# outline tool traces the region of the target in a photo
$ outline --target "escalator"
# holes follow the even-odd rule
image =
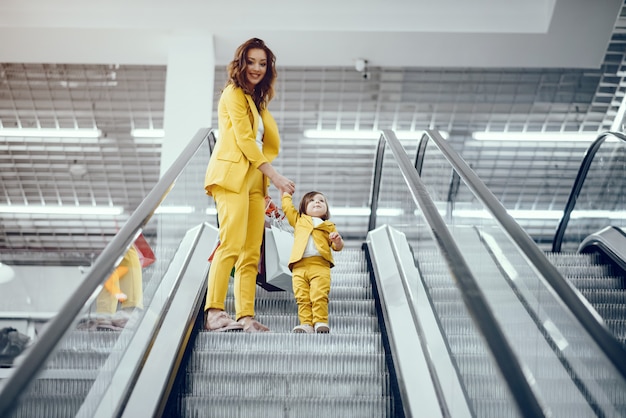
[[[290,332],[297,322],[296,307],[289,293],[258,290],[256,311],[260,321],[272,328],[271,334],[209,333],[202,330],[202,312],[208,264],[205,259],[217,241],[217,231],[203,216],[185,216],[184,224],[166,215],[154,215],[154,208],[190,199],[211,151],[211,132],[202,129],[177,161],[95,263],[85,283],[63,309],[0,387],[0,416],[50,416],[285,417],[397,417],[618,416],[626,414],[626,370],[624,349],[564,277],[582,286],[588,282],[572,264],[587,260],[589,270],[612,271],[593,255],[565,255],[557,260],[548,258],[525,236],[519,237],[503,209],[492,202],[474,178],[453,163],[454,170],[478,198],[492,217],[461,218],[445,203],[449,193],[439,178],[450,177],[449,149],[423,148],[428,155],[418,177],[391,131],[383,132],[373,187],[370,232],[363,249],[349,248],[335,255],[329,310],[332,330],[328,335],[298,335]],[[121,331],[77,332],[75,323],[88,314],[94,294],[139,230],[156,239],[157,270],[146,283],[146,310],[135,313],[134,324]],[[402,215],[377,216],[377,208],[402,208]],[[425,134],[439,146],[440,135],[432,130]],[[205,209],[206,198],[189,204]],[[228,291],[227,309],[232,310],[232,288]]]
[[[164,415],[170,417],[234,417],[257,416],[290,417],[350,416],[367,417],[401,416],[401,411],[396,411],[390,384],[390,379],[377,318],[373,294],[363,253],[360,249],[347,249],[335,255],[336,266],[332,271],[332,281],[329,306],[331,334],[295,334],[290,331],[298,324],[297,307],[290,292],[269,292],[258,288],[255,311],[257,318],[271,329],[270,333],[210,333],[202,330],[202,320],[197,323],[195,340],[178,377]],[[233,308],[232,284],[227,297],[227,310]]]

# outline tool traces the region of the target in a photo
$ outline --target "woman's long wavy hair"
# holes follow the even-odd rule
[[[238,47],[235,52],[234,59],[227,65],[227,71],[229,78],[226,85],[232,84],[244,90],[244,92],[251,95],[259,111],[264,110],[274,96],[274,85],[277,75],[275,68],[275,56],[271,50],[265,45],[264,41],[258,38],[251,38]],[[250,49],[260,49],[264,50],[267,56],[267,64],[266,73],[263,79],[251,91],[246,78],[247,54]]]

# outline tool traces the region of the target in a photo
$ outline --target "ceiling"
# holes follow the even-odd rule
[[[104,133],[96,140],[0,138],[0,204],[122,206],[124,215],[103,217],[14,214],[0,214],[0,261],[11,263],[88,263],[98,254],[159,179],[162,139],[136,140],[129,135],[133,127],[163,128],[168,49],[175,36],[210,37],[215,61],[215,93],[224,85],[224,66],[237,45],[250,36],[262,37],[278,55],[278,94],[270,106],[281,130],[283,149],[275,165],[284,174],[296,181],[299,190],[319,189],[328,195],[332,208],[367,207],[376,140],[311,140],[303,136],[304,129],[421,130],[431,128],[448,131],[451,143],[508,209],[561,210],[588,143],[523,143],[481,142],[471,139],[472,131],[563,131],[600,132],[610,129],[619,113],[625,89],[623,68],[625,39],[623,1],[548,0],[506,1],[501,0],[393,1],[365,0],[358,3],[319,1],[309,8],[292,1],[268,1],[262,5],[245,0],[227,5],[191,0],[176,1],[113,0],[92,6],[77,0],[0,2],[0,37],[11,42],[0,42],[0,122],[3,127],[66,126],[96,127]],[[338,228],[350,239],[360,240],[366,232],[367,218],[336,217]],[[524,223],[531,236],[546,239],[554,233],[554,218]],[[356,58],[368,59],[368,79],[355,69]],[[405,141],[408,150],[414,150],[416,141]]]

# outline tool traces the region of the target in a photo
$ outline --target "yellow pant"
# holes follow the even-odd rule
[[[330,266],[329,262],[322,257],[317,256],[315,257],[308,257],[301,260],[294,264],[292,271],[292,282],[294,294],[298,307],[298,313],[300,324],[303,325],[307,324],[312,325],[319,322],[328,323],[328,296],[330,291],[331,281]]]
[[[265,200],[263,182],[263,174],[257,169],[251,166],[246,177],[245,189],[238,193],[228,191],[218,186],[213,186],[212,191],[218,213],[220,246],[215,253],[209,271],[205,310],[212,308],[224,310],[230,276],[233,266],[235,267],[234,288],[236,319],[248,316],[254,316],[254,306],[260,249],[264,232],[265,212]]]
[[[127,269],[127,273],[118,278],[119,283],[111,283],[111,285],[119,287],[124,294],[129,298],[121,304],[122,308],[131,308],[135,307],[143,309],[143,296],[142,269],[138,254],[134,246],[131,246],[120,263],[119,267],[123,267]],[[117,311],[118,301],[114,294],[103,288],[96,300],[96,312],[112,314]],[[109,279],[116,280],[115,274]]]

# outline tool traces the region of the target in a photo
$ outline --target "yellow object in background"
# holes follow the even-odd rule
[[[128,267],[120,265],[115,270],[107,280],[104,284],[105,289],[114,296],[119,302],[123,302],[128,299],[127,295],[122,292],[119,286],[119,281],[128,271]]]

